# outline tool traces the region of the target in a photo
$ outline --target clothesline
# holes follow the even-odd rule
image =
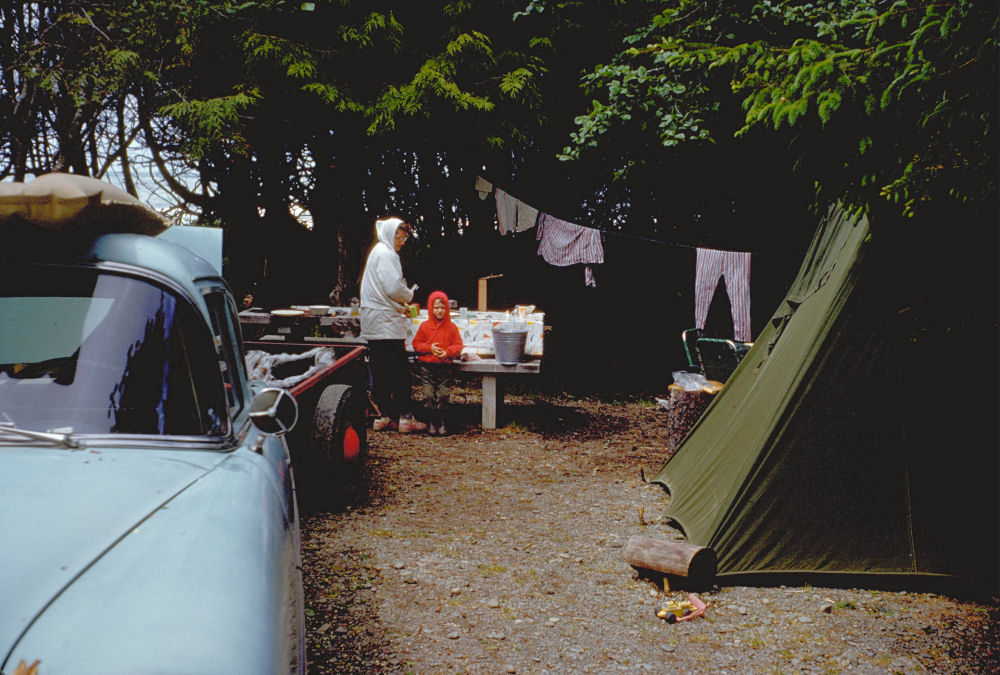
[[[652,243],[669,246],[692,249],[697,249],[697,246],[675,242],[666,241],[613,230],[608,230],[597,228],[604,234],[610,234],[621,237]]]
[[[750,261],[752,251],[727,251],[664,241],[638,235],[587,227],[561,220],[529,205],[477,175],[475,188],[483,201],[492,193],[495,198],[501,235],[535,229],[539,255],[548,263],[559,266],[585,264],[585,286],[596,287],[592,265],[604,262],[603,241],[607,233],[653,243],[692,249],[696,250],[695,319],[697,328],[704,328],[710,304],[720,279],[725,279],[726,292],[729,296],[734,327],[734,336],[738,341],[749,342],[751,333],[750,296]]]
[[[608,229],[597,227],[599,228],[591,228],[600,232],[602,236],[609,235],[661,245],[694,250],[705,247],[696,245],[664,240]],[[501,189],[495,184],[484,180],[492,188],[487,192],[480,191],[480,198],[484,199],[491,194],[495,194],[496,189]],[[757,251],[747,251],[745,252],[760,253]]]

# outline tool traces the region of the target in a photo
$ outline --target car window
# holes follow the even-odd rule
[[[219,377],[209,333],[196,310],[170,290],[144,280],[98,270],[42,265],[8,265],[0,267],[0,414],[3,421],[25,429],[71,433],[110,433],[170,435],[221,435],[229,431],[224,390]]]
[[[235,306],[225,291],[218,289],[206,294],[205,299],[210,311],[220,371],[224,379],[230,414],[233,418],[244,408],[248,395],[245,386],[247,379],[244,359]]]

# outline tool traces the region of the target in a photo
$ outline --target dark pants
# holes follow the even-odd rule
[[[368,340],[372,373],[372,396],[382,415],[396,420],[401,416],[411,413],[411,386],[409,362],[403,340]]]
[[[415,374],[418,381],[422,386],[429,422],[438,425],[442,423],[450,401],[450,388],[453,384],[455,369],[453,364],[426,363],[418,361]]]

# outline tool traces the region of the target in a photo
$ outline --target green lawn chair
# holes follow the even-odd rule
[[[725,382],[753,344],[752,342],[741,342],[729,339],[705,337],[703,329],[693,328],[683,331],[681,336],[688,362],[689,370],[702,373],[707,379]]]

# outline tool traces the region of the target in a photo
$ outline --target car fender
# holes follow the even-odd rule
[[[298,524],[285,517],[284,496],[276,492],[268,459],[245,448],[232,453],[141,522],[60,593],[26,631],[9,656],[7,664],[40,659],[45,673],[170,673],[174,674],[215,672],[268,673],[304,672],[301,579],[298,567]],[[107,655],[97,663],[93,655]]]

